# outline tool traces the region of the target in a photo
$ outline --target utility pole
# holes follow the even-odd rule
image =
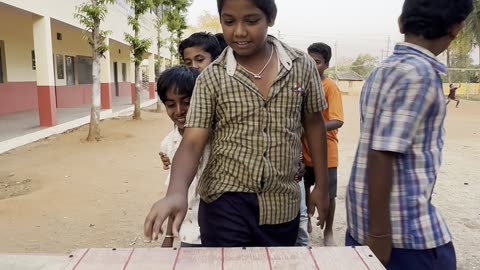
[[[277,30],[277,37],[280,41],[281,39],[281,34],[280,30]]]
[[[387,41],[387,46],[386,57],[384,58],[387,58],[388,57],[390,52],[389,53],[390,45],[390,36],[388,36]]]
[[[338,50],[337,41],[335,41],[335,73],[336,83],[338,86]]]

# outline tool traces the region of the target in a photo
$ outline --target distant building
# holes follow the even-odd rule
[[[337,73],[333,72],[333,77],[337,80],[337,84],[340,89],[344,94],[353,95],[359,95],[364,84],[364,79],[362,76],[357,73],[353,71],[349,71],[341,72],[340,71],[336,74]]]
[[[87,0],[50,0],[46,1],[32,0],[1,0],[0,5],[0,115],[33,110],[39,110],[40,126],[53,126],[57,124],[56,115],[57,108],[74,108],[91,103],[92,71],[92,54],[90,46],[84,37],[83,27],[74,16],[77,7]],[[111,31],[108,41],[110,49],[102,60],[101,89],[101,109],[110,109],[114,97],[131,96],[134,79],[134,67],[129,45],[124,41],[124,32],[132,33],[126,18],[133,13],[126,0],[116,0],[116,3],[109,7],[106,19],[102,24],[102,29]],[[155,74],[154,69],[157,32],[154,27],[155,14],[147,13],[141,19],[141,36],[152,39],[152,45],[145,59],[150,98],[155,98],[154,90]],[[162,53],[162,57],[168,57],[170,53],[166,50]],[[170,35],[164,31],[165,37]]]

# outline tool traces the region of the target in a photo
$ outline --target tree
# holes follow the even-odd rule
[[[113,3],[115,0],[91,0],[76,7],[77,11],[74,16],[90,33],[85,36],[92,49],[92,56],[93,60],[92,67],[92,76],[93,80],[92,93],[91,117],[90,118],[89,132],[87,137],[87,141],[100,141],[100,129],[99,125],[100,119],[101,97],[100,89],[100,60],[108,50],[108,46],[105,41],[110,31],[105,31],[101,30],[101,22],[105,19],[107,12],[107,5]]]
[[[198,22],[197,25],[193,26],[189,26],[188,31],[191,33],[199,32],[204,31],[214,33],[218,33],[222,32],[219,16],[211,13],[207,11],[203,11],[205,12],[198,18]]]
[[[128,23],[132,28],[134,32],[133,36],[125,32],[125,40],[130,44],[133,55],[133,61],[135,65],[135,101],[133,119],[136,120],[141,120],[140,101],[140,95],[142,86],[141,65],[145,54],[151,46],[151,39],[142,39],[139,37],[140,29],[140,17],[148,11],[149,11],[153,4],[152,0],[128,0],[134,12],[134,15],[128,17]]]
[[[186,18],[185,20],[187,9],[191,4],[191,0],[165,0],[167,8],[164,14],[167,28],[170,33],[169,45],[169,49],[171,56],[171,63],[173,66],[173,58],[179,58],[177,48],[182,39],[183,34],[185,29],[187,29]]]
[[[353,71],[365,78],[371,73],[377,64],[377,62],[378,62],[376,58],[368,54],[360,54],[352,64],[351,69]]]
[[[166,0],[153,0],[153,4],[155,8],[156,17],[155,20],[154,24],[157,31],[157,54],[156,71],[160,72],[161,62],[161,51],[162,47],[167,43],[162,39],[161,35],[162,33],[162,29],[165,24],[165,20],[163,15],[164,9],[166,6]],[[157,106],[157,112],[161,112],[161,102],[159,98],[158,97]],[[156,78],[158,74],[157,72],[156,76]]]

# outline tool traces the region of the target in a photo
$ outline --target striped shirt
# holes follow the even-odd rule
[[[446,67],[430,52],[424,48],[407,43],[400,43],[395,48],[393,55],[386,60],[371,74],[362,91],[360,102],[361,132],[360,139],[347,192],[347,211],[348,229],[354,239],[364,245],[368,237],[368,200],[367,157],[369,150],[384,151],[399,153],[394,160],[392,188],[390,200],[390,210],[393,247],[409,249],[428,249],[438,247],[451,241],[451,236],[443,219],[431,202],[433,190],[441,163],[444,140],[444,120],[446,113],[445,99],[440,75],[446,73]]]
[[[294,176],[298,169],[298,162],[301,155],[302,116],[306,114],[323,111],[326,107],[321,81],[313,61],[308,55],[290,47],[271,36],[267,40],[275,46],[279,61],[279,73],[265,99],[247,73],[238,67],[233,51],[230,47],[198,77],[187,118],[186,128],[212,128],[211,143],[211,156],[197,189],[202,199],[207,203],[212,202],[227,192],[237,192],[254,193],[258,194],[259,210],[259,224],[282,224],[292,220],[299,214],[300,197],[299,188]]]

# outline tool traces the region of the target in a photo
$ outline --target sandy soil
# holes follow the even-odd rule
[[[83,143],[88,131],[87,126],[68,133],[56,136],[22,147],[0,156],[0,252],[41,253],[66,253],[82,247],[140,247],[153,245],[143,243],[142,234],[144,218],[152,203],[164,194],[165,188],[163,184],[166,174],[157,155],[160,141],[173,127],[165,113],[143,112],[143,121],[135,121],[125,118],[103,121],[101,126],[104,139],[98,143]],[[454,237],[460,269],[480,269],[480,254],[475,247],[480,241],[480,111],[480,103],[463,101],[459,110],[450,104],[447,120],[447,137],[443,164],[433,200],[444,216]],[[346,122],[340,133],[339,193],[335,229],[337,244],[342,244],[346,225],[345,218],[344,196],[358,137],[358,97],[344,96]],[[320,229],[316,228],[312,236],[313,246],[322,243]]]

